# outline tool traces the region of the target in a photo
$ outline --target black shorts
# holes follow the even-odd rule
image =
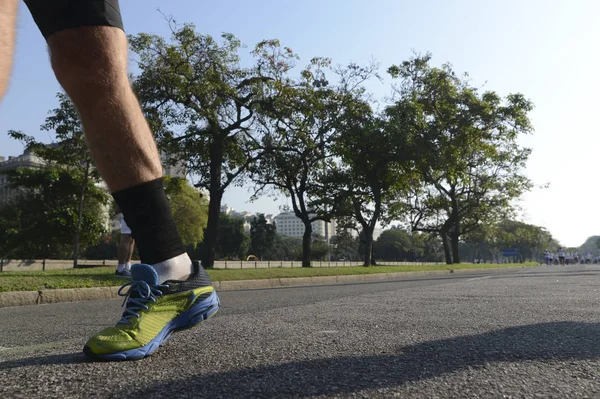
[[[53,34],[61,30],[72,28],[87,26],[111,26],[123,29],[123,27],[118,0],[24,0],[41,32],[46,39]]]

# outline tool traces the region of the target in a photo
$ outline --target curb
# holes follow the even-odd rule
[[[523,266],[511,268],[489,268],[444,270],[405,272],[350,275],[328,276],[243,280],[215,281],[214,288],[221,291],[260,289],[284,287],[317,286],[327,284],[334,284],[396,280],[409,277],[434,276],[480,272],[496,273],[526,268]],[[16,291],[0,293],[0,308],[7,307],[22,306],[94,300],[103,300],[117,298],[119,287],[76,288],[72,289],[48,289],[37,291]]]
[[[73,302],[89,300],[104,300],[118,297],[117,293],[120,287],[95,287],[93,288],[57,289],[49,289],[37,291],[17,291],[0,293],[0,308],[16,306],[22,306],[68,302]]]

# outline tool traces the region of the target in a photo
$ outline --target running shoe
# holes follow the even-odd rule
[[[120,277],[127,278],[131,278],[132,276],[130,270],[126,269],[125,269],[120,272],[118,271],[119,270],[115,271],[115,276]]]
[[[157,272],[150,265],[142,264],[133,265],[131,269],[132,281],[125,284],[119,289],[119,295],[125,297],[123,304],[125,308],[122,317],[114,327],[108,327],[89,339],[83,349],[84,354],[95,360],[138,360],[150,355],[175,332],[190,328],[211,317],[218,311],[220,303],[210,279],[198,262],[193,262],[194,272],[187,280],[172,280],[159,284]]]

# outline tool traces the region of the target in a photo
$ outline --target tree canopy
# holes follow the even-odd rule
[[[190,180],[165,179],[175,221],[184,242],[205,267],[211,267],[215,259],[243,259],[250,253],[261,258],[302,259],[303,266],[311,266],[311,260],[328,258],[361,259],[367,267],[377,259],[438,260],[443,256],[447,263],[458,263],[462,257],[493,256],[504,246],[520,246],[527,257],[535,258],[553,239],[545,229],[516,221],[516,200],[533,185],[523,170],[532,150],[521,145],[520,139],[534,130],[529,117],[534,105],[520,92],[504,95],[476,86],[466,74],[458,74],[450,64],[432,65],[431,54],[419,55],[386,68],[392,82],[388,97],[376,98],[368,89],[378,78],[378,63],[340,65],[326,57],[315,57],[299,65],[299,55],[275,39],[261,40],[247,52],[239,39],[228,32],[217,38],[198,32],[193,24],[179,25],[169,19],[170,37],[141,33],[129,37],[138,67],[131,80],[160,149],[171,164],[184,164]],[[65,94],[58,94],[59,106],[51,111],[41,129],[55,133],[56,140],[50,146],[16,130],[9,133],[45,160],[43,169],[8,171],[11,186],[21,190],[20,200],[0,209],[0,250],[4,256],[66,256],[70,240],[75,265],[79,254],[96,240],[112,245],[102,234],[100,211],[108,198],[98,187],[99,177],[90,158],[77,112]],[[305,227],[300,250],[297,238],[283,237],[260,215],[252,221],[249,235],[243,228],[247,221],[221,214],[222,197],[230,187],[252,184],[255,199],[262,195],[284,195],[290,199],[292,211]],[[336,219],[339,229],[329,242],[313,235],[313,222]],[[374,241],[374,231],[397,223]],[[349,228],[358,230],[358,238],[349,233]]]
[[[273,96],[278,94],[278,84],[288,69],[293,67],[296,57],[290,49],[281,46],[278,40],[266,40],[257,44],[252,52],[254,63],[247,67],[242,65],[239,54],[242,44],[233,34],[222,34],[220,42],[211,36],[197,33],[193,24],[176,25],[172,20],[170,41],[160,36],[143,33],[130,37],[130,46],[137,55],[140,72],[134,79],[134,86],[161,147],[172,159],[183,160],[192,177],[197,180],[196,186],[205,188],[209,193],[209,211],[204,246],[203,264],[209,268],[214,260],[221,201],[226,188],[240,180],[247,173],[249,165],[259,158],[257,130],[253,128],[256,121],[256,112],[269,104]]]
[[[75,268],[80,254],[85,248],[99,239],[107,217],[103,211],[109,197],[97,186],[101,179],[93,164],[92,159],[87,147],[78,114],[69,98],[63,93],[57,93],[58,107],[50,111],[41,129],[54,133],[54,143],[48,144],[36,141],[34,137],[17,131],[9,131],[9,136],[22,142],[28,151],[41,158],[45,164],[39,169],[22,169],[7,172],[10,184],[15,189],[19,189],[21,194],[16,203],[10,204],[5,212],[19,219],[21,223],[26,222],[22,229],[8,229],[12,234],[6,237],[13,240],[12,247],[20,257],[29,257],[37,253],[42,257],[57,257],[72,258]],[[35,226],[44,230],[40,237],[30,237],[25,231]],[[18,250],[27,244],[19,242],[26,238],[36,243],[27,251]],[[65,247],[70,244],[72,248],[70,256],[66,255]],[[27,207],[31,207],[32,212],[27,214]],[[41,248],[45,246],[57,249]]]
[[[174,220],[184,245],[193,247],[194,248],[203,241],[204,235],[204,231],[207,225],[208,200],[195,188],[188,183],[185,179],[165,177],[165,187],[171,208]]]
[[[106,201],[106,194],[89,181],[85,189],[87,193],[81,213],[79,209],[79,196],[81,192],[81,176],[74,174],[71,170],[56,166],[50,166],[39,169],[20,169],[8,171],[7,175],[11,186],[20,191],[18,199],[0,209],[0,256],[7,258],[23,259],[38,258],[54,258],[63,259],[72,257],[74,232],[79,220],[81,220],[80,241],[80,250],[84,250],[88,245],[95,244],[100,238],[105,228],[105,216],[102,208]]]
[[[410,225],[412,230],[440,234],[448,263],[459,263],[459,241],[462,236],[481,228],[482,224],[491,224],[510,216],[516,198],[530,189],[532,184],[523,171],[531,150],[520,145],[518,139],[533,130],[528,116],[534,105],[521,94],[510,94],[504,98],[492,91],[481,92],[471,84],[466,76],[460,77],[448,63],[439,68],[430,65],[431,55],[418,56],[388,69],[389,74],[400,83],[395,87],[396,102],[384,111],[392,124],[409,135],[408,141],[413,149],[417,178],[412,180],[409,192],[396,202],[396,215]]]

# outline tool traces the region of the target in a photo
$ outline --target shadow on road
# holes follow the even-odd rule
[[[209,393],[215,397],[276,397],[289,396],[304,397],[318,395],[346,394],[365,389],[385,388],[428,379],[473,367],[480,367],[486,364],[501,362],[587,360],[600,358],[600,323],[554,322],[509,328],[478,335],[465,336],[429,342],[398,348],[396,353],[386,353],[377,355],[337,357],[264,366],[234,371],[203,374],[182,379],[171,380],[148,386],[133,393],[153,397],[177,396],[183,392]]]
[[[0,361],[0,370],[4,370],[21,367],[54,365],[63,365],[87,363],[89,361],[82,352],[76,352],[74,353],[70,353],[50,355],[5,361]]]

